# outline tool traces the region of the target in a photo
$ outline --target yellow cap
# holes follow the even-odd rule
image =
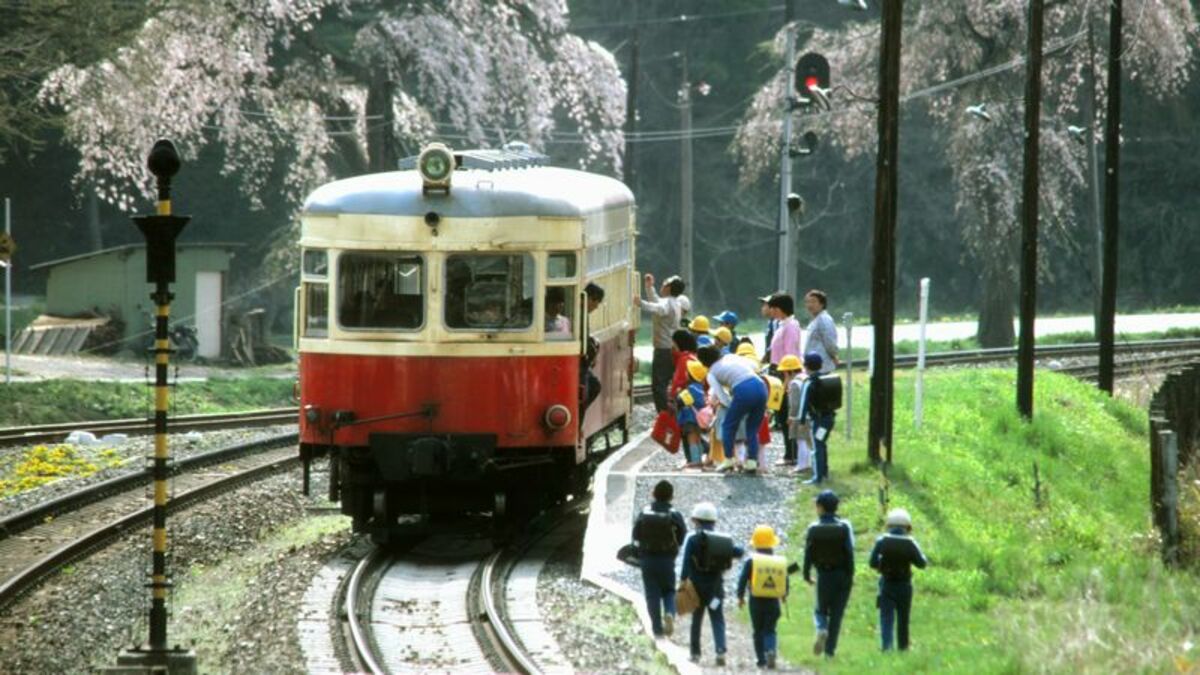
[[[777,367],[779,372],[789,372],[802,370],[803,366],[799,358],[794,355],[787,355],[781,359]]]
[[[757,361],[757,355],[752,344],[747,342],[741,344],[736,348],[735,353],[736,355],[749,358]]]
[[[708,370],[703,364],[697,360],[689,360],[686,365],[687,371],[694,380],[698,382],[702,382],[707,378]]]
[[[707,334],[710,330],[710,324],[709,320],[706,316],[700,315],[692,319],[688,326],[689,330],[695,333],[702,333]]]
[[[767,525],[758,525],[754,530],[751,539],[751,545],[755,548],[773,548],[779,545],[780,542],[771,526]]]
[[[720,326],[713,334],[716,340],[726,346],[732,342],[732,333],[726,326]]]

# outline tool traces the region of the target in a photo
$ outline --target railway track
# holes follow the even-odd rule
[[[571,538],[580,536],[579,522],[570,519],[588,502],[574,502],[549,515],[546,529],[506,548],[491,551],[488,539],[445,536],[430,538],[399,554],[376,549],[359,561],[341,592],[340,614],[344,619],[345,654],[352,669],[373,673],[444,671],[478,673],[509,672],[529,673],[570,672],[571,667],[544,626],[536,601],[537,578],[546,559]]]
[[[148,434],[153,432],[153,418],[130,418],[125,419],[60,423],[16,427],[0,428],[0,446],[50,442],[61,442],[74,430],[86,430],[97,435],[116,433],[135,434]],[[171,432],[195,431],[266,426],[294,423],[298,421],[298,409],[294,407],[239,412],[172,416],[170,422]]]
[[[150,481],[149,470],[143,470],[88,487],[0,520],[0,608],[6,607],[63,567],[111,543],[132,529],[150,522],[153,510],[142,490]],[[296,434],[288,434],[230,447],[185,459],[174,465],[173,494],[168,509],[174,511],[211,498],[289,467],[299,461],[295,450]]]
[[[1150,353],[1148,357],[1136,360],[1118,361],[1114,366],[1115,377],[1126,377],[1165,370],[1200,360],[1200,339],[1175,339],[1154,341],[1134,341],[1118,343],[1114,350],[1116,357]],[[972,366],[1011,361],[1017,357],[1017,348],[998,348],[931,353],[926,355],[926,367]],[[1098,356],[1098,343],[1041,346],[1035,349],[1035,357],[1041,360]],[[1092,381],[1098,379],[1098,365],[1084,364],[1047,368],[1055,371]],[[651,399],[650,385],[634,385],[633,390],[634,402],[643,403]],[[896,369],[916,368],[918,359],[916,355],[900,355],[895,358]],[[854,369],[864,369],[870,366],[868,359],[856,359],[851,364]]]

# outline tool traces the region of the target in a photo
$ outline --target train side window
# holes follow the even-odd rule
[[[548,255],[547,278],[552,279],[573,279],[576,275],[576,255],[573,253],[552,253]]]
[[[424,262],[420,256],[383,253],[343,253],[338,259],[338,320],[342,327],[352,329],[416,330],[424,324],[423,272]]]
[[[302,267],[304,276],[309,277],[327,277],[328,261],[327,251],[320,249],[306,249],[303,253],[303,262]]]
[[[575,311],[577,300],[574,285],[556,285],[546,287],[545,300],[545,315],[544,336],[547,341],[565,341],[574,339]]]
[[[303,326],[303,336],[308,337],[328,337],[328,284],[304,282],[304,304],[305,310]]]
[[[536,283],[534,258],[528,254],[447,255],[446,264],[445,323],[451,329],[492,331],[529,329],[532,325],[534,312],[534,294]]]

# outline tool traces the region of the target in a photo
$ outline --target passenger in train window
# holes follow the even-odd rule
[[[595,338],[589,335],[587,342],[587,350],[584,357],[581,361],[581,382],[584,387],[584,400],[583,411],[579,416],[581,429],[588,408],[601,393],[601,382],[593,371],[599,350],[599,343]],[[589,282],[584,289],[587,298],[586,303],[589,314],[595,311],[603,301],[605,294],[604,288],[593,282]]]
[[[572,338],[572,331],[570,319],[563,315],[566,305],[566,288],[554,286],[546,289],[545,304],[545,326],[546,340],[568,340]]]

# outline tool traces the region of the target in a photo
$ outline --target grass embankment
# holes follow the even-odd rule
[[[842,497],[842,514],[856,526],[858,571],[836,659],[827,663],[811,655],[813,594],[805,586],[790,602],[791,619],[781,622],[782,652],[790,662],[830,672],[1164,672],[1197,667],[1200,662],[1200,577],[1193,572],[1166,572],[1161,564],[1148,510],[1149,468],[1145,412],[1097,393],[1093,387],[1061,375],[1038,373],[1034,422],[1022,424],[1014,408],[1014,374],[1008,371],[957,370],[927,373],[924,427],[918,432],[912,427],[913,374],[897,375],[894,466],[890,471],[890,506],[907,508],[914,516],[914,534],[933,563],[928,570],[916,572],[912,651],[903,655],[879,652],[875,575],[867,566],[866,556],[882,528],[879,473],[864,461],[868,382],[856,382],[854,439],[847,441],[843,429],[836,430],[831,448],[833,487]],[[812,488],[795,496],[799,525],[791,533],[792,555],[797,556],[805,524],[813,518]],[[1033,464],[1039,467],[1043,506],[1035,506]]]
[[[141,383],[107,382],[92,382],[76,380],[48,380],[39,382],[17,382],[0,388],[0,426],[17,426],[48,423],[142,417],[151,413],[153,408],[153,389]],[[288,406],[293,404],[291,379],[261,378],[213,379],[203,382],[186,382],[173,387],[171,394],[172,413],[177,414],[211,413]]]

